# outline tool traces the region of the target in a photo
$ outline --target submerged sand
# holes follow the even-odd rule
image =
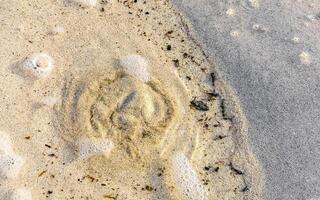
[[[79,4],[72,2],[43,0],[39,1],[17,1],[2,1],[0,15],[1,65],[0,78],[2,102],[0,106],[1,114],[1,142],[8,146],[11,140],[12,151],[6,151],[9,147],[0,149],[2,166],[8,166],[1,156],[12,157],[14,161],[24,160],[20,167],[16,167],[12,177],[2,169],[0,184],[0,199],[19,199],[17,193],[25,195],[22,199],[206,199],[262,199],[262,183],[259,167],[247,144],[246,135],[246,122],[235,97],[195,41],[184,18],[172,7],[169,1],[98,1],[83,1]],[[49,70],[42,70],[48,66],[48,62],[53,62]],[[33,66],[35,57],[40,59]]]

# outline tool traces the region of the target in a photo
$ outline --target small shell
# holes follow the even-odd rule
[[[53,62],[53,58],[46,53],[37,53],[33,54],[29,57],[26,58],[22,65],[23,69],[28,72],[32,75],[38,78],[45,77],[49,75],[53,69],[54,67]]]

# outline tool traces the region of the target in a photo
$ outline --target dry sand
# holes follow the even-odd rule
[[[0,157],[1,171],[0,199],[196,199],[261,199],[263,182],[259,167],[247,144],[246,131],[246,121],[232,91],[221,79],[190,33],[188,23],[171,5],[169,1],[97,1],[79,1],[80,3],[53,0],[23,1],[3,1],[0,7],[1,30],[0,35],[1,93],[2,101],[0,105],[1,114]]]

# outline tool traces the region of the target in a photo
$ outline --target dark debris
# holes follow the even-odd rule
[[[194,100],[196,99],[192,100],[190,103],[192,104],[190,106],[193,108],[197,109],[195,110],[204,111],[208,111],[209,109],[208,105],[202,101],[200,100]]]

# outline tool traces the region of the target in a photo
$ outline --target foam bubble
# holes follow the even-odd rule
[[[259,8],[259,1],[257,0],[249,0],[249,3],[251,7],[255,8]]]
[[[50,34],[51,34],[55,35],[64,33],[65,31],[64,27],[57,25],[59,26],[56,26],[53,28],[52,29],[50,32]]]
[[[141,80],[146,82],[149,81],[150,77],[148,70],[148,64],[146,60],[141,56],[139,55],[132,54],[121,58],[120,60],[120,64],[124,69],[127,73]]]
[[[23,188],[18,188],[16,189],[12,192],[11,193],[8,199],[9,200],[32,200],[32,196],[30,190],[27,189],[22,187]]]
[[[172,159],[172,175],[177,189],[180,197],[183,199],[188,200],[205,200],[207,195],[207,193],[205,189],[198,178],[196,172],[193,168],[187,157],[186,157],[183,153],[179,152],[175,154],[174,155]]]
[[[53,69],[54,67],[53,62],[53,58],[49,55],[46,53],[35,53],[25,59],[26,60],[22,63],[22,67],[25,71],[38,78],[45,77],[49,75]]]
[[[304,51],[299,54],[300,62],[305,65],[307,65],[311,64],[311,57],[309,53]]]
[[[229,8],[226,12],[227,15],[230,16],[234,16],[236,13],[234,9],[233,8]]]
[[[258,32],[261,32],[262,33],[267,31],[266,27],[265,27],[262,25],[258,24],[254,24],[252,27],[252,29]]]
[[[290,40],[294,43],[299,43],[300,42],[300,38],[296,36],[294,37]]]
[[[0,132],[0,154],[9,154],[13,152],[12,147],[11,141],[7,134],[6,134],[2,132]]]
[[[111,151],[113,148],[113,142],[107,139],[92,139],[86,138],[88,139],[83,139],[79,141],[78,147],[79,147],[78,157],[81,159],[86,159],[92,156],[97,155],[108,155]]]
[[[238,30],[232,30],[230,33],[231,36],[235,38],[238,37],[239,37],[240,33]]]
[[[97,0],[68,0],[71,2],[77,3],[83,6],[93,7],[96,6],[97,2]]]
[[[48,96],[44,98],[43,97],[42,102],[43,104],[51,107],[60,102],[61,101],[60,98],[52,96]]]
[[[21,169],[24,163],[24,161],[19,155],[12,153],[10,154],[0,154],[0,177],[7,178],[14,178],[17,176]]]

